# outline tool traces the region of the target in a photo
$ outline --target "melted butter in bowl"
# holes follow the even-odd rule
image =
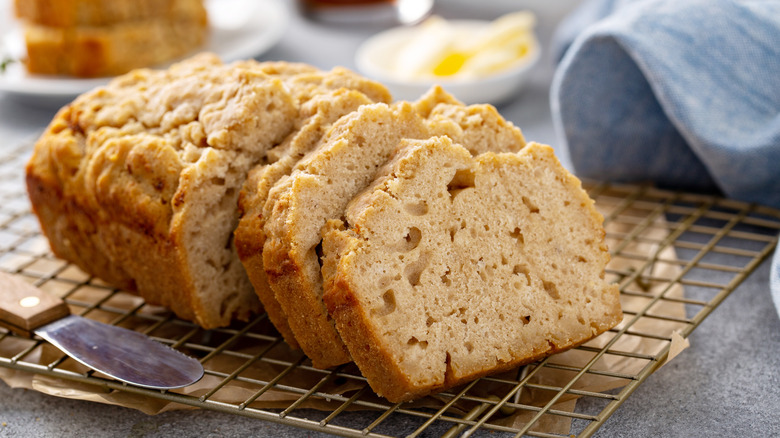
[[[494,21],[460,20],[449,21],[434,16],[418,26],[395,28],[373,36],[360,46],[356,55],[356,64],[361,73],[384,83],[391,91],[396,99],[414,100],[435,84],[441,85],[465,103],[501,103],[516,94],[525,83],[531,69],[540,57],[539,44],[533,33],[535,18],[531,12],[518,12],[503,16]]]

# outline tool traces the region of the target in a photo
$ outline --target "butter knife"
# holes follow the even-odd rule
[[[59,297],[46,293],[21,279],[12,275],[0,272],[0,325],[22,336],[31,337],[37,335],[49,342],[80,363],[99,372],[123,382],[142,387],[156,389],[172,389],[190,385],[198,381],[205,372],[199,361],[184,354],[141,333],[71,314],[68,305]]]

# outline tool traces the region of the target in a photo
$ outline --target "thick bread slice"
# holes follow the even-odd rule
[[[604,270],[609,259],[600,215],[578,181],[559,164],[550,147],[532,143],[516,154],[487,153],[473,158],[467,150],[444,136],[423,141],[410,141],[370,187],[352,200],[346,211],[346,223],[331,221],[323,239],[325,289],[324,300],[351,355],[373,389],[392,402],[410,400],[488,374],[506,370],[577,345],[616,325],[622,317],[617,286],[605,283]]]
[[[239,196],[240,220],[234,237],[239,256],[260,299],[271,321],[291,347],[297,348],[298,344],[287,322],[287,317],[276,299],[268,283],[263,266],[262,249],[265,242],[263,209],[271,187],[280,179],[289,174],[296,163],[308,152],[313,149],[333,122],[363,105],[378,102],[389,102],[391,98],[386,88],[377,83],[357,77],[342,70],[338,69],[326,75],[322,73],[302,73],[291,78],[287,82],[297,99],[303,102],[301,106],[301,117],[294,130],[282,143],[268,152],[266,158],[269,164],[257,166],[251,170]],[[315,92],[312,88],[313,84],[319,84],[320,91]],[[329,86],[337,89],[328,91]]]
[[[204,43],[208,34],[206,11],[201,6],[201,14],[193,17],[154,17],[118,23],[108,26],[54,27],[31,23],[25,25],[25,41],[27,52],[25,63],[28,71],[37,74],[66,75],[81,77],[96,77],[123,74],[135,68],[149,67],[181,57],[193,51]]]
[[[206,328],[226,325],[234,318],[243,319],[262,309],[232,244],[232,233],[238,221],[237,198],[248,171],[291,132],[298,116],[298,107],[283,83],[255,67],[224,65],[213,55],[202,55],[162,71],[138,70],[112,81],[109,85],[81,96],[59,112],[37,143],[27,169],[27,185],[32,204],[55,254],[116,286],[136,291],[150,303],[167,306],[183,318],[192,320]]]
[[[202,0],[15,0],[14,4],[16,16],[25,21],[45,26],[60,27],[105,26],[123,22],[141,20],[152,18],[166,18],[172,20],[183,20],[206,15]]]
[[[319,146],[298,163],[290,176],[281,179],[272,189],[264,210],[266,240],[263,253],[265,271],[274,294],[285,314],[297,341],[316,367],[324,368],[348,362],[350,356],[329,318],[322,299],[322,280],[318,250],[321,239],[320,232],[329,219],[340,218],[348,202],[353,196],[370,184],[379,168],[392,157],[403,138],[424,139],[436,135],[448,135],[454,138],[481,138],[473,144],[476,151],[516,151],[525,144],[520,131],[500,117],[492,106],[464,107],[439,89],[435,89],[415,104],[403,101],[393,105],[377,104],[364,106],[336,122]]]

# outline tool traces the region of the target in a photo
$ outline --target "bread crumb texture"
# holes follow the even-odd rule
[[[473,152],[520,150],[525,142],[520,130],[502,118],[492,106],[484,105],[465,106],[437,86],[415,102],[379,103],[363,106],[339,119],[325,134],[316,147],[299,161],[288,177],[281,179],[270,191],[262,215],[265,219],[264,230],[266,237],[263,254],[266,277],[297,341],[316,367],[326,368],[348,362],[351,358],[334,325],[323,302],[323,281],[321,271],[321,231],[329,220],[341,218],[350,200],[373,181],[380,170],[396,153],[399,145],[403,139],[426,139],[436,135],[445,135],[468,144]]]
[[[562,168],[549,147],[532,143],[517,153],[486,153],[473,157],[468,150],[443,136],[420,141],[410,140],[370,186],[349,203],[344,221],[330,221],[324,235],[325,302],[350,353],[375,391],[394,402],[415,398],[484,375],[509,369],[581,343],[616,325],[622,319],[617,287],[604,282],[604,268],[609,259],[600,216],[575,177]]]

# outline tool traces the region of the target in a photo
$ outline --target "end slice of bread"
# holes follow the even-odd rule
[[[517,153],[486,153],[475,157],[445,136],[408,142],[370,186],[352,200],[346,210],[346,222],[331,220],[323,239],[325,304],[354,361],[375,391],[393,402],[413,399],[483,376],[513,368],[583,343],[617,324],[622,318],[617,287],[604,281],[604,269],[610,257],[604,242],[603,219],[577,180],[560,165],[550,147],[532,143]]]

